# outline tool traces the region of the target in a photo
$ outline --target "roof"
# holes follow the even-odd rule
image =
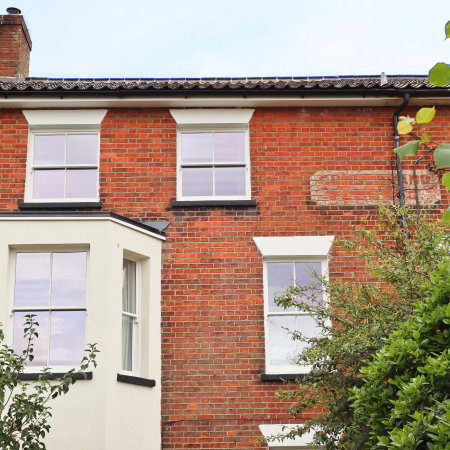
[[[414,76],[390,76],[383,82],[380,76],[357,77],[269,78],[246,78],[234,79],[230,78],[184,79],[57,79],[29,78],[25,80],[6,80],[0,81],[0,90],[7,92],[59,92],[63,91],[82,92],[95,92],[95,93],[116,91],[127,92],[141,92],[182,91],[215,92],[220,91],[234,93],[238,91],[273,91],[277,92],[308,91],[335,91],[403,91],[409,89],[419,91],[448,91],[449,86],[437,87],[427,81],[427,76]]]
[[[152,234],[156,237],[159,237],[164,240],[166,235],[165,230],[168,226],[164,229],[158,226],[155,226],[155,222],[140,222],[109,211],[35,211],[12,211],[10,212],[0,212],[0,221],[5,219],[12,220],[23,219],[27,220],[40,219],[58,219],[62,220],[79,219],[109,219],[130,226],[135,229],[139,229]]]

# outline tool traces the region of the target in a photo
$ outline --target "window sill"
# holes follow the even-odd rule
[[[307,374],[302,373],[304,374],[261,374],[261,380],[264,381],[294,381],[297,379],[301,379],[305,378]]]
[[[197,207],[220,206],[226,206],[249,207],[253,207],[257,206],[256,200],[199,200],[187,201],[189,200],[184,201],[184,200],[179,201],[171,200],[171,206],[176,208],[177,207]]]
[[[17,204],[20,210],[30,210],[53,209],[80,209],[89,208],[102,209],[102,202],[43,202],[41,203],[27,202]]]
[[[23,381],[27,381],[38,380],[42,373],[23,373],[19,375],[18,379]],[[60,378],[61,378],[66,374],[64,373],[53,373],[48,376],[49,381],[50,380],[54,380]],[[87,380],[91,380],[93,377],[93,372],[85,372]],[[80,373],[79,374],[75,374],[75,379],[78,380],[85,380],[84,376]]]
[[[126,383],[138,385],[148,387],[154,387],[157,385],[156,384],[155,380],[149,379],[133,376],[125,375],[121,374],[117,374],[117,381]]]

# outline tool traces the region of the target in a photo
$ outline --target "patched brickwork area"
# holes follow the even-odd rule
[[[361,205],[374,205],[381,202],[391,205],[398,191],[397,182],[397,173],[389,170],[360,170],[336,171],[317,171],[311,177],[311,200],[319,205],[336,206]],[[413,170],[406,170],[403,172],[406,198],[406,205],[416,205],[418,199],[419,205],[433,205],[441,200],[441,188],[438,175],[428,170],[416,170],[417,197],[415,187]]]

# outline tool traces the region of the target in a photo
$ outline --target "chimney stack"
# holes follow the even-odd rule
[[[0,15],[0,80],[10,79],[8,78],[20,79],[27,78],[29,74],[29,62],[32,45],[31,39],[22,15],[20,9],[13,7],[7,8],[8,15]]]

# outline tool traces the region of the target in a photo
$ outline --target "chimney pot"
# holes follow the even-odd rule
[[[19,15],[21,14],[21,10],[18,8],[13,7],[9,7],[5,10],[11,15]]]

